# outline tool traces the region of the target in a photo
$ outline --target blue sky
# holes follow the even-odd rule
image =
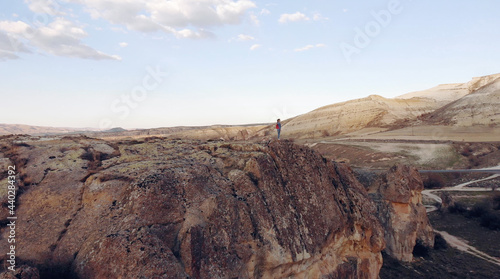
[[[500,73],[500,2],[491,0],[475,1],[413,1],[409,0],[333,1],[320,0],[300,1],[204,0],[25,0],[21,1],[3,1],[0,6],[0,89],[3,107],[0,113],[0,123],[68,127],[108,128],[112,127],[143,128],[190,125],[235,124],[271,122],[304,113],[322,106],[375,94],[391,97],[445,83],[465,82],[476,76]]]

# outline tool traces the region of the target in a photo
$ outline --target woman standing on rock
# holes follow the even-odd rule
[[[280,139],[281,125],[280,119],[277,119],[276,129],[277,129],[278,136],[278,140]]]

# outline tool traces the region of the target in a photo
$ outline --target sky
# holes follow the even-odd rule
[[[268,123],[302,114],[323,106],[376,94],[389,98],[446,83],[467,82],[473,77],[500,73],[500,2],[492,0],[469,1],[461,0],[422,1],[400,0],[319,0],[297,1],[219,0],[21,0],[0,2],[0,123],[44,126],[107,129],[120,126],[127,129],[222,124]]]

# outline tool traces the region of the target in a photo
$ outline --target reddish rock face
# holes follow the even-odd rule
[[[121,278],[377,278],[382,262],[381,251],[384,247],[384,232],[376,216],[376,208],[347,165],[329,162],[310,149],[285,141],[273,142],[264,145],[152,139],[111,143],[87,138],[65,138],[51,141],[29,140],[23,145],[11,150],[11,137],[2,140],[6,156],[23,170],[23,192],[18,199],[18,239],[22,239],[17,248],[18,260],[38,268],[42,277]],[[6,241],[0,241],[1,252],[5,250]],[[1,233],[6,236],[5,227]]]
[[[422,198],[421,191],[424,189],[422,180],[416,168],[402,165],[396,165],[387,172],[381,175],[377,181],[371,186],[369,191],[378,208],[378,216],[385,230],[386,252],[393,257],[399,260],[409,262],[413,260],[413,250],[417,242],[428,247],[433,247],[434,243],[434,232],[429,222],[425,208],[422,203]]]
[[[1,274],[0,275],[0,279],[40,279],[39,271],[35,268],[24,265],[22,266],[17,266],[14,271],[5,272]]]

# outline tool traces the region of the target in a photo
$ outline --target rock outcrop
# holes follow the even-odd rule
[[[0,279],[40,279],[40,275],[38,270],[35,268],[28,266],[24,265],[16,268],[15,271],[11,272],[4,272],[0,274]]]
[[[171,140],[152,138],[139,141],[108,142],[84,137],[69,137],[58,139],[46,139],[5,137],[0,140],[1,153],[19,169],[19,188],[16,212],[18,216],[16,238],[20,241],[16,247],[17,265],[26,264],[38,268],[41,278],[336,278],[377,278],[382,262],[381,251],[384,247],[384,232],[376,216],[376,207],[347,165],[327,161],[311,149],[283,141],[263,145]],[[3,225],[0,251],[5,251],[8,244],[5,240],[7,230]]]
[[[382,174],[369,188],[369,194],[377,205],[379,218],[385,230],[386,252],[395,259],[408,262],[412,261],[414,248],[417,244],[428,247],[433,247],[434,243],[434,233],[427,217],[426,210],[422,202],[422,196],[423,184],[419,173],[416,168],[402,165],[397,165],[392,168],[386,173]]]

